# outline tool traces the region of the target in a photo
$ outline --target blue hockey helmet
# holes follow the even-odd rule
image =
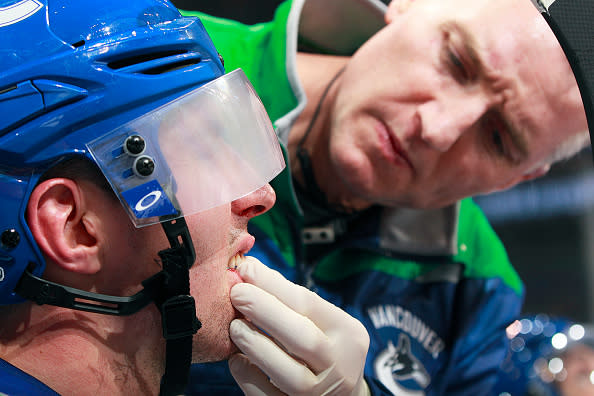
[[[29,195],[41,176],[54,165],[73,156],[85,156],[99,166],[135,225],[139,227],[178,218],[231,201],[264,185],[285,166],[272,126],[263,107],[241,69],[225,74],[221,59],[198,18],[183,18],[171,3],[161,0],[100,1],[36,0],[1,0],[0,5],[0,305],[23,301],[13,290],[26,269],[38,276],[44,272],[45,262],[25,222],[25,210]]]
[[[231,201],[262,187],[284,168],[284,160],[269,118],[255,91],[241,70],[225,74],[222,61],[198,18],[183,18],[171,3],[164,0],[130,0],[123,3],[112,0],[0,0],[0,304],[14,304],[24,300],[110,315],[129,315],[154,301],[161,313],[164,337],[167,341],[166,368],[161,384],[161,394],[178,394],[184,391],[191,361],[193,335],[202,325],[196,317],[194,298],[189,294],[189,269],[195,261],[195,252],[184,217]],[[109,296],[76,289],[42,279],[45,261],[26,223],[25,212],[31,192],[45,173],[56,165],[73,157],[87,158],[99,167],[136,227],[161,223],[171,246],[158,252],[163,270],[143,282],[144,289],[132,296]]]

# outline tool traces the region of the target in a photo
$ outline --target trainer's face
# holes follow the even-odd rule
[[[586,129],[585,115],[575,80],[565,57],[548,25],[529,0],[393,0],[387,15],[388,25],[361,47],[349,63],[340,81],[333,110],[330,143],[331,168],[347,193],[370,203],[415,207],[440,207],[464,197],[502,189],[546,172],[548,159],[565,140]]]

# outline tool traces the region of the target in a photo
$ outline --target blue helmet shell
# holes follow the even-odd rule
[[[25,211],[30,194],[42,174],[57,163],[72,156],[85,156],[91,159],[86,143],[127,122],[174,99],[224,74],[222,61],[199,19],[182,17],[171,3],[161,0],[129,0],[125,2],[110,0],[51,0],[0,1],[0,298],[0,304],[12,304],[24,300],[12,292],[27,266],[34,275],[41,276],[46,265],[25,221]]]

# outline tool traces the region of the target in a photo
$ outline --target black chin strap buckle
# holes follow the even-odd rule
[[[192,336],[200,329],[201,325],[200,321],[195,317],[195,303],[194,298],[190,295],[179,295],[170,298],[163,303],[161,307],[163,336],[167,340],[173,340]]]

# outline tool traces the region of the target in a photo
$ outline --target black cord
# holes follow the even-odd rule
[[[302,146],[306,140],[310,133],[312,129],[314,124],[318,117],[323,103],[329,91],[335,82],[338,78],[344,71],[346,67],[342,67],[334,76],[329,82],[325,88],[317,104],[313,115],[303,136],[299,142],[297,146],[297,152],[304,150]]]
[[[296,153],[302,172],[305,184],[305,188],[312,199],[320,205],[321,205],[339,213],[348,213],[348,210],[340,205],[330,204],[315,179],[311,158],[309,154],[303,145],[310,134],[317,119],[320,113],[322,105],[328,93],[335,82],[344,71],[346,67],[342,67],[333,77],[326,86],[317,104],[313,115],[302,137],[297,146]]]

